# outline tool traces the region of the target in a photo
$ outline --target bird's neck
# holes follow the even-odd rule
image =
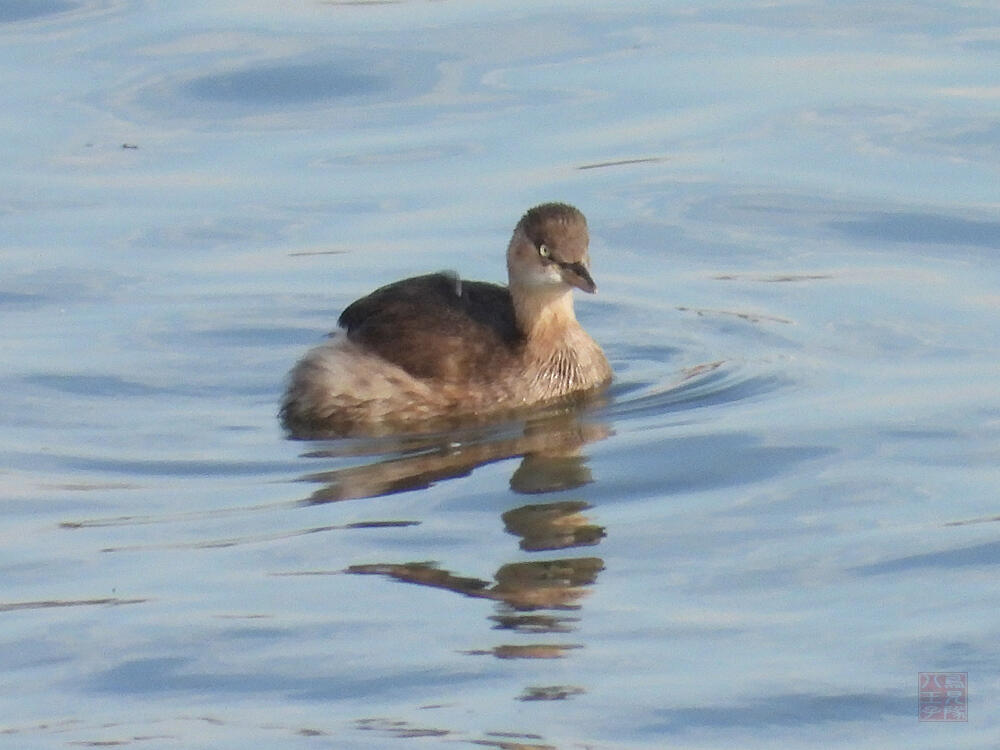
[[[530,343],[556,342],[563,339],[566,331],[579,326],[575,316],[572,292],[569,287],[525,287],[514,285],[510,289],[517,322]]]

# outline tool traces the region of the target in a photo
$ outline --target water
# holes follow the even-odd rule
[[[995,747],[1000,718],[997,610],[1000,304],[997,79],[1000,14],[990,3],[587,3],[391,3],[148,3],[8,1],[0,10],[4,102],[0,175],[2,404],[0,426],[0,742],[6,747],[445,747],[548,748]],[[404,275],[451,267],[469,278],[502,279],[502,250],[519,213],[544,199],[574,202],[589,216],[598,297],[579,299],[578,312],[617,370],[607,401],[580,411],[425,438],[307,442],[286,440],[275,417],[285,372],[357,295]],[[968,672],[968,722],[917,722],[918,672]]]

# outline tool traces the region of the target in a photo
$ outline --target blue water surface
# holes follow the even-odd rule
[[[747,748],[994,748],[1000,731],[1000,499],[1000,9],[987,2],[457,2],[129,2],[125,0],[21,0],[0,4],[0,388],[0,746],[20,749],[99,746],[150,748]],[[451,433],[364,440],[288,440],[275,417],[287,370],[355,297],[398,277],[442,269],[502,282],[508,233],[526,207],[551,199],[577,204],[589,218],[597,296],[578,299],[578,315],[611,358],[617,378],[602,402]],[[919,722],[918,673],[967,673],[967,721]]]

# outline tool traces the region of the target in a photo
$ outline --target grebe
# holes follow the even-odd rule
[[[281,409],[282,422],[292,434],[376,434],[459,418],[477,418],[599,388],[611,379],[612,370],[601,348],[581,327],[574,314],[572,288],[593,294],[597,289],[589,271],[587,222],[579,210],[563,203],[546,203],[528,210],[515,227],[507,252],[508,287],[484,282],[465,281],[449,272],[418,276],[384,286],[348,306],[337,320],[340,327],[327,341],[308,352],[292,369]]]

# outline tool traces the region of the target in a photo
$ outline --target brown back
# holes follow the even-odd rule
[[[353,303],[343,311],[337,323],[347,331],[348,338],[402,368],[415,377],[439,379],[450,382],[479,382],[491,380],[496,374],[496,369],[515,356],[525,337],[517,326],[510,292],[504,287],[490,283],[462,281],[452,274],[438,273],[407,279],[384,286]]]

